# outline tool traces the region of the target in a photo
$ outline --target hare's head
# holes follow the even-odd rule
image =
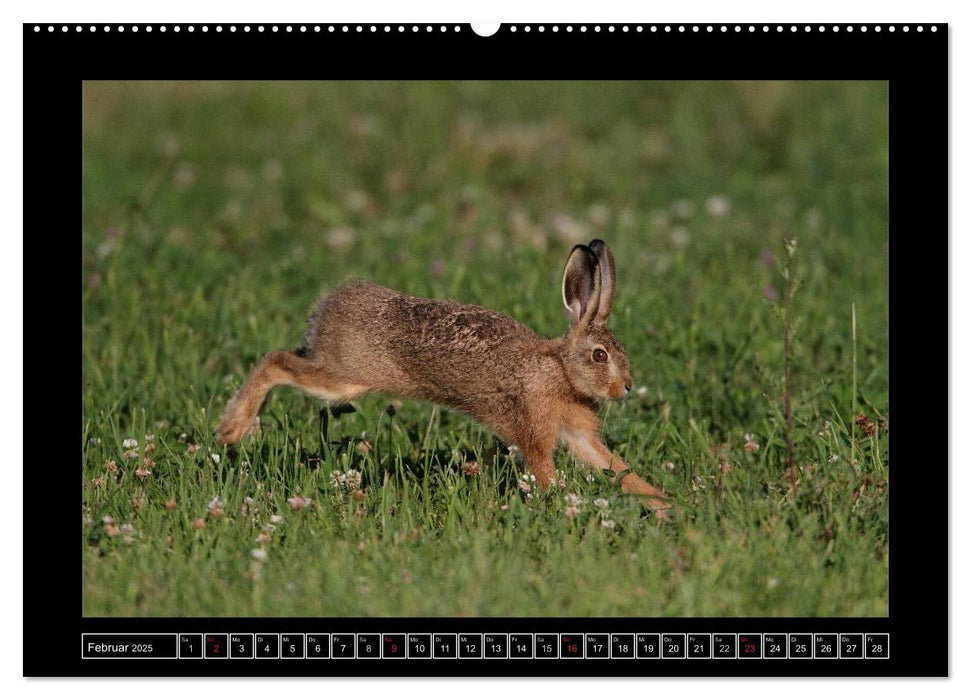
[[[570,382],[577,391],[586,396],[598,400],[624,398],[633,386],[628,358],[622,346],[606,325],[613,303],[615,279],[615,266],[613,256],[605,243],[597,238],[588,245],[576,245],[572,250],[565,267],[563,279],[563,302],[572,315],[571,327],[565,337],[562,349],[563,364]]]

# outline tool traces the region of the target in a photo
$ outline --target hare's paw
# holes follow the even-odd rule
[[[641,496],[654,497],[665,499],[666,495],[663,490],[652,485],[631,471],[629,471],[621,477],[621,487],[624,492]]]
[[[667,522],[674,514],[674,509],[671,503],[651,497],[640,495],[638,499],[644,507],[652,511],[655,518],[658,522]]]
[[[259,419],[255,418],[250,420],[241,419],[237,416],[231,415],[227,415],[222,420],[217,430],[217,440],[220,445],[231,445],[242,439],[245,435],[258,427]]]
[[[658,521],[666,521],[671,513],[671,505],[666,499],[667,497],[663,490],[654,486],[632,473],[629,473],[621,479],[621,487],[624,492],[636,495],[645,506],[653,510]]]
[[[645,505],[653,510],[655,517],[659,523],[669,520],[672,509],[670,504],[653,499],[642,499]]]

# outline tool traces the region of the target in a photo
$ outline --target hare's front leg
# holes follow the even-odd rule
[[[622,491],[640,496],[646,505],[655,510],[659,519],[665,519],[670,505],[666,500],[664,491],[652,485],[631,471],[628,465],[619,457],[613,454],[599,439],[596,435],[585,432],[565,431],[562,437],[570,449],[578,458],[595,468],[603,470],[610,470],[619,475]]]
[[[554,483],[556,474],[552,454],[555,443],[555,434],[543,427],[541,420],[529,415],[525,416],[511,412],[494,411],[477,417],[488,425],[507,442],[518,447],[525,465],[535,480],[536,485],[545,489],[550,487]]]
[[[543,487],[544,489],[553,486],[555,479],[555,468],[550,451],[544,454],[540,452],[527,453],[524,449],[524,455],[526,462],[531,474],[535,477],[537,485]]]

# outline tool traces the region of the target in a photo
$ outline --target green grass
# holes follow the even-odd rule
[[[87,83],[84,92],[83,166],[82,533],[84,614],[119,616],[882,616],[888,611],[887,88],[884,83],[296,83]],[[377,395],[354,402],[355,412],[330,417],[317,401],[285,388],[272,393],[262,416],[263,432],[229,451],[215,447],[214,427],[226,402],[261,355],[272,349],[298,347],[315,298],[351,277],[364,277],[410,293],[488,305],[550,336],[566,331],[558,283],[571,245],[602,236],[617,256],[618,291],[611,326],[626,347],[641,396],[603,408],[605,441],[644,477],[668,490],[677,505],[673,520],[661,526],[613,484],[557,453],[567,490],[527,498],[518,485],[522,471],[486,429],[458,413]],[[785,237],[797,238],[792,311],[792,396],[797,489],[786,478],[781,267]],[[874,437],[854,429],[850,305],[857,314],[856,405],[877,427]],[[362,473],[357,492],[333,483],[332,471]],[[565,517],[567,491],[585,499],[577,518]],[[311,498],[311,505],[294,511],[287,499]],[[462,469],[471,460],[481,465],[475,476]],[[139,441],[126,458],[124,439]]]

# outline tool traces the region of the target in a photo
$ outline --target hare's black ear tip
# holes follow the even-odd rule
[[[597,258],[596,254],[591,248],[586,245],[582,244],[576,244],[572,248],[568,257],[569,258],[579,251],[581,251],[590,256]]]
[[[603,240],[599,239],[593,239],[587,247],[591,249],[598,257],[603,250],[607,248],[607,244]]]

